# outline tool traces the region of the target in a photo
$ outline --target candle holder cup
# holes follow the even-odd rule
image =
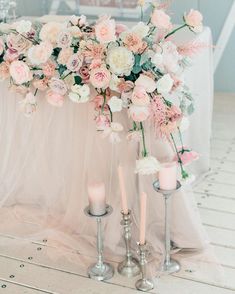
[[[121,262],[119,263],[118,268],[118,273],[128,278],[136,276],[140,273],[140,266],[138,260],[133,257],[132,254],[130,246],[131,240],[131,223],[132,225],[131,216],[131,211],[129,210],[127,215],[122,212],[122,219],[121,224],[123,227],[124,231],[123,235],[126,247],[126,252],[125,259]]]
[[[179,263],[175,260],[171,258],[170,253],[171,246],[170,231],[170,210],[171,198],[172,194],[181,188],[181,185],[179,181],[177,181],[176,189],[172,190],[164,190],[160,188],[160,184],[158,180],[153,183],[154,190],[163,195],[165,202],[165,253],[164,262],[162,267],[162,271],[165,273],[170,274],[180,271],[181,267]]]
[[[114,269],[112,265],[106,262],[104,262],[103,257],[103,244],[102,223],[102,218],[105,217],[109,216],[112,212],[113,210],[111,206],[107,205],[105,214],[101,215],[94,215],[90,213],[90,209],[88,205],[84,211],[87,216],[94,218],[96,218],[97,224],[97,251],[98,255],[96,263],[91,265],[88,269],[88,276],[92,279],[99,281],[107,280],[113,277],[114,273]]]
[[[141,275],[142,275],[141,279],[137,280],[135,285],[137,290],[139,290],[145,292],[152,290],[154,287],[153,281],[152,280],[147,278],[146,270],[147,262],[147,257],[149,253],[146,243],[144,244],[137,243],[139,250],[140,259],[139,262],[141,270]]]

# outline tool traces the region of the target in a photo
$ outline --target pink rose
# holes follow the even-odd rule
[[[115,21],[108,18],[104,19],[103,19],[96,24],[95,27],[95,32],[97,40],[101,43],[108,43],[116,40],[116,30]]]
[[[88,83],[89,81],[90,76],[88,67],[86,66],[82,66],[79,71],[80,76],[82,79],[84,83]]]
[[[76,53],[77,54],[73,54],[68,60],[67,64],[66,64],[68,69],[73,72],[74,72],[78,71],[81,67],[83,63],[83,58],[84,60],[83,56]]]
[[[138,122],[142,122],[146,120],[149,116],[150,112],[149,114],[149,108],[145,106],[130,105],[132,106],[129,109],[129,113],[130,117],[134,120],[132,121]]]
[[[67,89],[68,90],[66,85],[64,81],[58,78],[52,78],[49,82],[49,86],[51,90],[55,93],[60,95],[63,96],[67,93]]]
[[[10,62],[14,61],[14,60],[18,59],[19,55],[20,54],[16,51],[11,49],[7,49],[4,55],[4,60]]]
[[[131,99],[133,104],[139,106],[147,106],[150,102],[150,98],[146,91],[143,87],[140,86],[136,86],[133,91]]]
[[[111,76],[110,72],[109,71],[106,67],[102,66],[103,67],[96,68],[91,70],[90,75],[90,81],[92,85],[96,88],[104,88],[104,89],[108,87],[110,82]]]
[[[0,80],[2,80],[2,81],[10,77],[9,68],[9,67],[8,63],[4,62],[3,61],[0,65]]]
[[[103,115],[99,115],[95,120],[97,130],[102,131],[103,131],[108,127],[110,126],[110,122],[108,116]]]
[[[122,33],[128,30],[128,27],[126,25],[122,24],[116,24],[116,33],[118,37],[121,33]]]
[[[189,13],[184,16],[185,23],[189,26],[192,27],[198,27],[202,26],[203,17],[201,13],[199,11],[191,9]]]
[[[172,26],[171,21],[169,15],[167,15],[164,11],[157,9],[155,9],[151,17],[151,21],[153,25],[160,29],[164,29],[169,30]]]
[[[63,105],[65,97],[64,96],[57,93],[52,90],[49,90],[46,95],[46,98],[48,102],[49,103],[54,106],[59,107],[61,107]]]
[[[198,153],[194,151],[189,149],[188,147],[184,146],[182,147],[178,147],[178,153],[183,165],[188,165],[194,161],[200,158]],[[178,158],[177,155],[175,155],[175,159],[177,162]]]
[[[72,35],[69,33],[71,32],[63,31],[59,34],[57,42],[58,47],[62,48],[66,48],[70,47],[70,46],[72,42]]]
[[[135,84],[136,86],[140,86],[144,88],[148,93],[153,93],[156,88],[156,83],[152,78],[145,75],[141,74],[137,80],[136,80]]]
[[[144,50],[144,43],[140,37],[136,34],[132,32],[125,34],[125,36],[123,38],[123,42],[128,49],[134,53],[139,53]]]
[[[55,72],[56,65],[55,64],[55,63],[50,60],[42,66],[42,70],[44,75],[48,77],[50,77],[54,76]]]
[[[22,84],[28,82],[32,79],[32,75],[28,66],[25,62],[21,61],[13,61],[10,66],[10,74],[16,84]]]
[[[31,42],[19,34],[15,35],[17,34],[10,33],[7,37],[7,44],[8,48],[12,50],[13,51],[17,51],[19,54],[24,53],[29,49],[32,44]]]

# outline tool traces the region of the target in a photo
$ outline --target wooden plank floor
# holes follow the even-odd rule
[[[156,282],[156,286],[152,293],[171,294],[226,294],[235,293],[235,177],[235,133],[233,129],[235,122],[235,95],[217,94],[215,100],[213,130],[211,164],[212,170],[194,187],[195,195],[203,223],[211,239],[211,243],[225,276],[223,280],[214,280],[213,277],[199,276],[194,275],[193,270],[182,270],[179,274],[172,276],[163,276]],[[0,293],[11,294],[35,294],[39,293],[68,294],[123,294],[140,293],[134,289],[135,279],[123,279],[117,274],[108,283],[96,282],[86,277],[86,270],[81,264],[80,266],[64,257],[54,260],[48,257],[53,255],[57,249],[47,246],[45,242],[41,244],[27,241],[23,244],[15,245],[15,240],[8,236],[0,235]],[[94,258],[86,257],[91,263]]]

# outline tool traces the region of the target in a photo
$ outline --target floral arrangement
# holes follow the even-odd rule
[[[28,117],[36,111],[38,98],[37,93],[43,91],[48,102],[57,107],[61,107],[67,98],[76,103],[94,103],[94,117],[97,130],[114,142],[118,142],[120,138],[119,133],[124,131],[123,127],[115,118],[115,112],[127,111],[132,127],[128,130],[127,139],[141,141],[142,151],[136,165],[136,172],[143,174],[155,173],[161,168],[158,160],[149,154],[145,139],[145,125],[148,120],[154,125],[156,136],[168,140],[174,148],[177,160],[181,166],[182,178],[189,177],[183,166],[197,158],[197,154],[183,145],[181,132],[188,124],[187,116],[193,112],[193,100],[183,78],[184,68],[189,65],[190,57],[198,51],[200,44],[191,43],[177,46],[171,36],[179,30],[186,27],[195,32],[202,31],[202,16],[199,11],[192,10],[183,16],[183,25],[174,29],[164,4],[150,3],[151,11],[148,21],[143,23],[143,11],[144,1],[139,1],[141,12],[141,21],[131,28],[119,23],[107,16],[102,16],[93,24],[88,23],[85,16],[73,16],[65,23],[50,22],[43,24],[22,20],[10,25],[4,23],[0,27],[0,80],[10,79],[10,89],[22,94],[24,98],[20,101],[20,108]],[[175,136],[179,136],[182,147],[177,147]]]

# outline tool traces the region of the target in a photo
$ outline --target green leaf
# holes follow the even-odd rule
[[[142,71],[142,67],[138,65],[135,65],[133,68],[132,72],[135,74],[137,74],[141,72]]]
[[[82,78],[79,76],[75,76],[74,78],[75,84],[80,85],[82,84]]]
[[[188,115],[191,115],[194,111],[195,109],[193,103],[192,103],[187,107],[187,111]]]
[[[59,65],[58,71],[61,77],[63,74],[67,69],[67,67],[63,65]]]
[[[57,47],[55,48],[54,49],[52,55],[56,57],[58,57],[59,54],[61,50],[62,49]]]

